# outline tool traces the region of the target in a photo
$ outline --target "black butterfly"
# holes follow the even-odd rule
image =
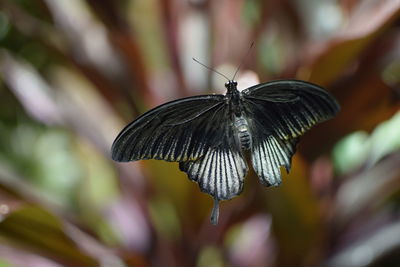
[[[228,92],[224,95],[203,95],[184,98],[163,104],[147,112],[126,126],[117,137],[112,146],[112,159],[122,162],[151,159],[179,162],[180,170],[186,172],[189,178],[199,184],[201,190],[214,198],[214,207],[211,218],[212,223],[216,224],[218,220],[218,204],[220,200],[228,200],[241,193],[248,167],[243,156],[243,151],[250,150],[252,165],[264,186],[278,186],[281,182],[280,166],[284,166],[287,172],[289,172],[293,155],[300,136],[314,125],[331,118],[338,112],[340,108],[334,97],[321,87],[304,81],[290,80],[273,81],[256,85],[239,92],[236,81],[230,79],[225,85]]]

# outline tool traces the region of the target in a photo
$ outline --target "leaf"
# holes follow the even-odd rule
[[[283,182],[281,186],[272,190],[265,190],[265,204],[272,215],[273,221],[273,230],[279,247],[277,259],[277,266],[297,266],[310,260],[305,256],[319,246],[318,241],[318,235],[321,231],[320,224],[320,219],[318,209],[319,207],[308,185],[306,168],[308,168],[307,163],[298,155],[293,158],[293,167],[289,175],[283,174]]]
[[[69,266],[97,266],[98,264],[96,260],[82,252],[70,238],[64,233],[62,223],[58,218],[39,207],[32,205],[28,205],[12,213],[0,222],[0,237],[6,239],[12,244],[48,257],[56,261]]]
[[[376,38],[400,15],[400,1],[364,1],[365,3],[359,6],[357,10],[351,16],[345,28],[336,35],[336,37],[323,44],[317,44],[310,47],[310,51],[319,51],[310,65],[301,70],[299,78],[309,80],[320,85],[325,86],[329,84],[341,74],[352,61],[356,60],[359,54]]]

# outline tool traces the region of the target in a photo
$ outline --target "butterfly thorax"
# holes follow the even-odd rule
[[[230,111],[236,115],[237,117],[241,116],[242,111],[241,102],[241,94],[237,89],[237,82],[233,80],[231,80],[224,84],[227,90],[227,92],[226,96],[230,107]]]

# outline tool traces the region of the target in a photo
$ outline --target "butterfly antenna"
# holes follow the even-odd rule
[[[220,75],[229,81],[231,80],[228,77],[214,69],[202,63],[201,62],[194,58],[192,58],[194,61],[206,68]]]
[[[243,58],[242,59],[242,60],[233,76],[232,80],[234,80],[238,72],[244,63],[246,58],[247,58],[250,52],[254,45],[254,41],[253,41],[250,46],[247,52]]]

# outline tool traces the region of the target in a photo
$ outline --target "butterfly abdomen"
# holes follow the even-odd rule
[[[243,116],[239,117],[236,117],[235,120],[235,127],[237,131],[237,133],[241,148],[244,150],[247,150],[251,148],[252,142],[251,134],[250,133],[248,124],[246,120]]]

